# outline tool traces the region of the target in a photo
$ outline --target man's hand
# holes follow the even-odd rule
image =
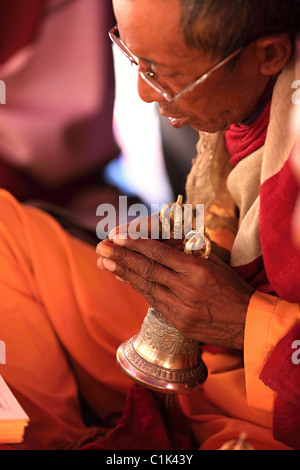
[[[194,257],[156,240],[146,239],[133,240],[125,235],[119,234],[112,239],[100,243],[97,248],[99,268],[113,273],[121,280],[128,283],[148,301],[150,305],[156,308],[184,335],[203,343],[239,349],[243,349],[245,319],[248,306],[253,289],[226,264],[213,254],[209,260]]]

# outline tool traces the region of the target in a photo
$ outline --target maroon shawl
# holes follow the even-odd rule
[[[293,303],[300,303],[300,253],[295,249],[291,237],[291,221],[299,189],[291,170],[290,157],[280,171],[263,183],[260,189],[260,239],[263,256],[246,266],[237,267],[237,271],[247,279],[255,288],[264,292],[272,293],[284,300]],[[263,368],[260,378],[268,387],[275,391],[277,395],[275,407],[273,426],[274,437],[287,445],[300,450],[300,365],[292,363],[292,341],[300,339],[300,324],[297,324],[277,345]],[[268,103],[260,115],[250,125],[244,126],[233,125],[226,134],[226,140],[227,148],[231,156],[231,162],[235,166],[244,158],[263,145],[266,138],[270,113],[270,103]]]

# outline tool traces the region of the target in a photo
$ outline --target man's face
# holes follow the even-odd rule
[[[167,89],[177,93],[206,73],[220,61],[196,49],[188,48],[185,43],[181,25],[181,10],[178,0],[113,0],[114,8],[120,34],[122,40],[127,47],[139,60],[141,71],[149,70],[155,73],[160,84]],[[205,82],[201,84],[174,103],[169,103],[139,76],[138,81],[138,91],[141,98],[147,102],[158,101],[160,113],[168,117],[171,124],[175,127],[180,127],[187,124],[198,130],[209,132],[214,132],[228,128],[233,123],[240,122],[252,113],[267,84],[268,79],[260,73],[253,49],[250,45],[240,57],[236,66],[232,69],[227,66],[222,68],[209,77]]]

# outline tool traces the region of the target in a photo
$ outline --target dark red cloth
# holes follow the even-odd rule
[[[281,170],[262,184],[260,191],[260,240],[262,251],[262,256],[248,265],[238,267],[237,270],[254,288],[267,293],[273,293],[282,299],[292,303],[300,303],[300,253],[295,249],[291,237],[291,221],[296,201],[299,191],[299,187],[291,171],[289,158]],[[265,365],[260,377],[263,382],[277,394],[274,411],[273,434],[276,439],[295,449],[300,449],[300,366],[292,363],[292,344],[295,339],[300,340],[300,325],[298,324],[279,342]],[[232,166],[236,166],[241,160],[264,145],[268,129],[271,102],[269,102],[257,119],[250,126],[232,126],[226,134],[226,144],[231,157]]]
[[[0,1],[0,64],[4,63],[9,58],[20,49],[30,43],[35,38],[38,31],[39,19],[42,14],[43,9],[49,0],[21,0]]]
[[[261,372],[260,378],[267,386],[271,388],[278,394],[276,399],[275,406],[274,421],[273,425],[274,429],[274,437],[278,440],[295,449],[300,450],[300,364],[298,359],[299,355],[293,345],[295,341],[300,341],[300,324],[296,324],[294,328],[276,345],[268,361]],[[295,359],[292,358],[295,354]]]
[[[129,391],[126,404],[123,415],[119,423],[109,436],[107,440],[99,440],[84,446],[79,450],[184,450],[195,450],[192,446],[191,442],[192,440],[187,429],[183,418],[179,411],[176,407],[166,408],[165,396],[159,395],[136,384],[134,384]]]
[[[29,3],[28,0],[9,0],[9,2],[0,2],[0,65],[10,58],[23,47],[25,47],[36,39],[39,29],[40,19],[49,0],[31,0]],[[11,192],[17,197],[25,195],[25,199],[32,196],[32,188],[36,183],[32,181],[25,182],[27,177],[7,162],[0,159],[0,187],[6,189]]]
[[[225,134],[225,141],[228,152],[231,158],[231,162],[234,167],[244,158],[248,156],[260,148],[264,145],[267,133],[270,116],[271,99],[269,101],[257,118],[249,125],[239,124],[233,124]]]
[[[291,225],[293,213],[299,191],[299,187],[293,175],[290,165],[290,158],[280,171],[262,184],[260,192],[260,199],[261,203],[260,212],[260,234],[263,257],[266,274],[273,291],[282,299],[294,303],[300,303],[300,252],[296,250],[291,237]]]
[[[262,292],[271,294],[274,293],[273,287],[272,287],[266,274],[263,256],[260,257],[251,262],[246,265],[235,267],[236,272],[248,282],[255,290],[257,289]]]

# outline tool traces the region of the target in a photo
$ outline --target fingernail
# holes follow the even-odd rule
[[[129,282],[123,279],[118,276],[116,276],[116,279],[120,282],[125,284],[129,284]]]
[[[114,236],[112,240],[114,244],[122,246],[124,246],[125,243],[127,239],[127,234],[116,234],[118,235]]]
[[[97,251],[98,253],[99,254],[104,257],[108,257],[112,254],[112,250],[113,251],[111,246],[104,244],[103,245],[99,245],[99,247]]]
[[[101,270],[105,269],[104,268],[103,263],[103,258],[101,257],[97,259],[97,267]]]
[[[108,236],[109,240],[113,240],[115,238],[127,238],[128,235],[126,229],[121,230],[120,227],[119,227],[112,230],[111,231]]]
[[[104,268],[108,271],[113,272],[116,270],[116,263],[113,261],[109,259],[105,258],[103,260],[103,264]]]
[[[117,233],[117,229],[115,228],[111,230],[108,236],[108,237],[110,240],[113,239],[113,238],[116,234]]]

